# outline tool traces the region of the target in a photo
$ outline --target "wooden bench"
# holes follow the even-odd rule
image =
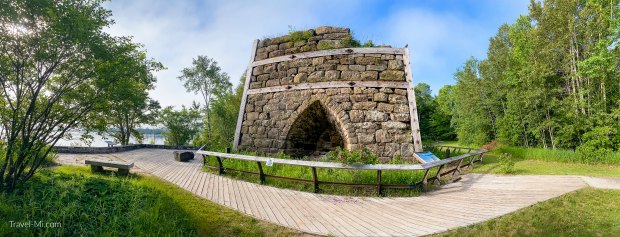
[[[109,141],[104,141],[106,142],[108,147],[112,147],[118,143],[113,142],[115,141],[111,141],[107,140]]]
[[[118,170],[118,174],[124,176],[129,174],[129,170],[134,166],[134,163],[127,163],[111,161],[91,160],[85,160],[85,164],[90,165],[93,172],[99,172],[103,171],[103,167],[108,167],[117,168]]]
[[[376,187],[379,194],[382,195],[384,188],[414,188],[417,186],[421,186],[423,190],[427,190],[428,182],[434,180],[439,181],[442,175],[461,173],[461,168],[468,166],[472,166],[476,159],[481,161],[482,157],[488,150],[480,149],[470,149],[471,153],[466,154],[439,160],[429,160],[422,164],[353,164],[345,165],[341,163],[331,162],[312,161],[285,159],[243,155],[199,150],[194,153],[199,154],[203,156],[205,166],[217,169],[220,175],[225,173],[225,170],[229,170],[258,175],[261,184],[265,182],[265,177],[300,182],[309,183],[314,185],[314,192],[319,192],[319,184],[352,186],[365,187]],[[371,170],[376,171],[376,182],[371,184],[365,184],[319,181],[317,174],[317,168],[347,169],[364,170]],[[310,180],[264,174],[263,164],[277,164],[307,167],[311,168],[313,180]],[[382,175],[382,171],[423,171],[424,175],[421,181],[415,184],[383,184],[381,179]],[[250,162],[256,162],[258,171],[238,170],[224,167],[223,158],[243,160]],[[215,156],[218,166],[212,166],[207,163],[207,156]],[[447,171],[442,169],[452,163],[456,163],[455,167]],[[434,167],[437,171],[435,176],[431,177],[430,172]],[[469,158],[468,164],[462,164],[466,158]]]

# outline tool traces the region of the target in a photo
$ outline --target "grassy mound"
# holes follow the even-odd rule
[[[0,232],[0,236],[266,236],[288,236],[298,234],[288,229],[257,220],[198,197],[158,178],[133,175],[124,178],[116,177],[112,173],[104,174],[91,174],[87,168],[79,167],[60,167],[42,170],[24,187],[15,193],[9,194],[0,193]],[[29,223],[31,227],[23,227]]]
[[[609,190],[589,188],[585,188],[535,205],[492,220],[440,234],[439,236],[553,236],[620,236],[620,190]]]

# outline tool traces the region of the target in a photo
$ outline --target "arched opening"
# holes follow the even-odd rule
[[[297,118],[292,125],[287,136],[285,153],[294,157],[313,156],[322,155],[338,147],[344,147],[344,142],[342,136],[333,121],[331,121],[324,107],[317,101],[306,108]]]

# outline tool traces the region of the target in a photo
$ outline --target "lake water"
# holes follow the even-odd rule
[[[71,139],[62,139],[57,142],[56,146],[70,146],[87,147],[89,146],[79,139],[84,132],[78,131],[69,132],[71,135]],[[147,144],[164,145],[165,139],[162,134],[144,134],[144,139],[141,144]],[[115,140],[111,137],[103,137],[97,134],[91,133],[94,139],[90,145],[90,147],[106,147],[109,145],[104,141],[111,141]],[[135,138],[131,136],[130,140],[130,144],[138,144]]]

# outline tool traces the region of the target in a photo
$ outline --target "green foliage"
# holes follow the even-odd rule
[[[336,48],[335,45],[325,41],[320,41],[317,46],[318,49],[321,50],[335,49]]]
[[[109,11],[100,6],[101,1],[53,0],[24,0],[22,1],[1,1],[0,6],[0,83],[0,122],[0,139],[4,145],[4,156],[0,157],[0,191],[10,191],[27,181],[45,161],[51,150],[51,146],[64,137],[67,130],[80,127],[92,130],[98,126],[98,118],[110,110],[106,105],[114,95],[117,88],[132,80],[153,80],[151,73],[159,65],[147,59],[140,46],[134,43],[127,37],[114,37],[102,31],[112,23]]]
[[[365,146],[363,145],[359,145],[350,150],[341,147],[337,147],[335,151],[331,151],[325,156],[330,160],[338,162],[344,164],[378,164],[379,162],[378,156]]]
[[[618,150],[617,134],[608,136],[612,144],[594,144],[582,138],[589,132],[600,134],[601,129],[618,131],[620,127],[616,111],[620,106],[620,74],[620,52],[618,31],[620,25],[617,17],[620,13],[618,2],[606,1],[551,0],[551,1],[531,1],[528,15],[518,17],[514,23],[500,26],[496,35],[490,39],[486,59],[481,61],[471,58],[455,74],[456,84],[451,91],[453,104],[451,123],[456,130],[459,141],[463,143],[481,145],[493,140],[515,146],[574,149],[581,146],[582,159],[595,161],[605,149]]]
[[[372,40],[369,40],[360,47],[375,47],[375,45]]]
[[[500,172],[504,174],[510,174],[514,173],[515,170],[514,169],[515,163],[512,158],[512,155],[511,155],[507,153],[504,153],[500,155],[498,161],[499,159]]]
[[[167,129],[167,131],[162,133],[165,139],[166,145],[188,145],[195,137],[198,134],[201,120],[200,110],[198,105],[194,104],[191,108],[187,108],[184,106],[179,110],[174,110],[171,106],[164,108],[160,116],[160,121]]]
[[[611,139],[615,136],[617,132],[612,128],[607,126],[605,127],[599,127],[595,128],[591,131],[584,134],[582,138],[584,141],[576,150],[578,155],[581,160],[587,163],[599,163],[608,160],[608,156],[610,156],[613,151],[615,147]]]
[[[131,175],[127,177],[116,177],[112,174],[93,174],[85,167],[60,167],[52,169],[44,169],[16,193],[0,193],[0,217],[3,221],[0,225],[0,236],[98,236],[102,235],[119,236],[262,236],[267,233],[284,236],[294,234],[291,230],[262,222],[196,196],[172,184],[151,176],[144,177]],[[59,228],[10,228],[10,222],[40,221],[52,223],[61,223]]]
[[[289,26],[289,33],[290,41],[294,43],[299,42],[304,42],[311,38],[313,36],[311,31],[308,30],[304,31],[297,31],[291,26]]]
[[[245,77],[242,77],[237,87],[234,92],[228,92],[219,96],[213,101],[211,106],[212,126],[212,135],[211,139],[208,138],[208,134],[205,132],[201,133],[200,137],[192,142],[197,146],[207,145],[207,149],[214,151],[218,150],[220,151],[224,151],[226,147],[233,147],[234,136],[237,120],[245,82]]]
[[[188,92],[199,93],[203,98],[206,117],[205,123],[206,127],[207,138],[212,139],[211,112],[211,105],[212,101],[228,93],[230,93],[232,85],[229,77],[227,73],[223,72],[216,61],[206,56],[201,55],[192,60],[192,67],[185,68],[181,71],[181,75],[177,78],[184,83],[184,86]]]
[[[341,40],[340,39],[340,44],[342,47],[349,48],[360,47],[361,45],[360,41],[355,39],[350,35],[349,35],[347,36]]]

